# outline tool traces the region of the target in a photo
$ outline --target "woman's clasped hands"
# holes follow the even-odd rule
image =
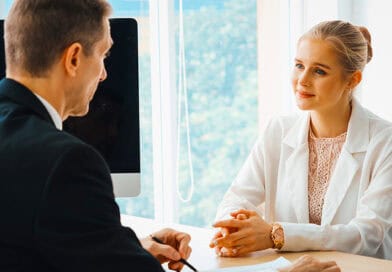
[[[223,257],[234,257],[246,254],[255,251],[262,250],[275,247],[271,237],[272,226],[262,219],[256,212],[248,210],[242,209],[229,214],[232,218],[225,220],[218,221],[212,225],[213,227],[220,228],[211,241],[210,247],[215,249],[216,254]],[[322,262],[311,256],[304,255],[298,259],[289,266],[278,270],[280,272],[339,272],[341,271],[336,262],[330,261]]]
[[[215,249],[217,255],[225,257],[234,257],[255,251],[271,248],[275,245],[274,244],[271,238],[271,234],[272,226],[265,221],[254,211],[243,209],[241,209],[230,214],[232,218],[215,222],[212,227],[221,228],[214,236],[210,243],[210,247]]]

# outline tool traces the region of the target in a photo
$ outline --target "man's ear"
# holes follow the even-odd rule
[[[83,53],[82,50],[82,46],[81,44],[76,42],[72,44],[64,50],[63,57],[64,66],[66,73],[72,77],[76,76],[78,70],[81,62],[81,58]]]

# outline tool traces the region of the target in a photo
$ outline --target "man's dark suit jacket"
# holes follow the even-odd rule
[[[103,159],[93,148],[67,133],[57,129],[44,106],[30,90],[17,82],[9,79],[3,79],[0,83],[0,261],[0,271],[81,271],[85,272],[90,271],[162,271],[162,267],[156,259],[142,248],[139,241],[131,229],[121,226],[118,206],[115,203],[109,170]]]

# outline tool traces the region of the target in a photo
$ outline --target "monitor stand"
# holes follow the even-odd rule
[[[140,185],[141,184],[140,179],[140,173],[112,173],[111,175],[113,183],[113,188],[115,197],[135,197],[139,195],[141,190]]]

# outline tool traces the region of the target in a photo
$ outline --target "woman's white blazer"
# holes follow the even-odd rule
[[[325,195],[322,213],[321,225],[310,224],[308,202],[308,138],[310,117],[308,113],[294,116],[277,118],[271,121],[257,142],[235,180],[225,195],[218,209],[217,219],[226,218],[231,211],[241,208],[257,210],[268,222],[279,222],[283,227],[285,235],[285,243],[282,250],[289,251],[320,250],[335,250],[383,258],[392,260],[392,127],[390,123],[378,117],[362,107],[357,101],[354,100],[345,143],[330,179],[328,188]]]

